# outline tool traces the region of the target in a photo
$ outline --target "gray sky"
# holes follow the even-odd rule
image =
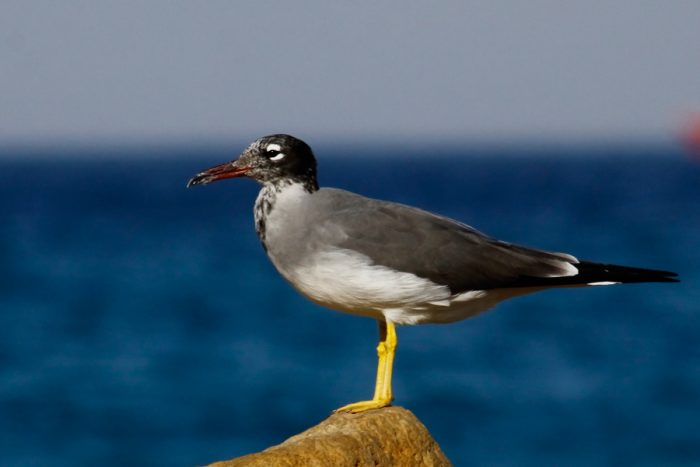
[[[491,141],[522,139],[565,141],[670,138],[691,113],[700,111],[700,1],[448,1],[340,2],[316,0],[297,2],[265,1],[2,1],[0,9],[0,144],[47,143],[221,142],[252,138],[272,132],[289,132],[315,141],[414,138]]]

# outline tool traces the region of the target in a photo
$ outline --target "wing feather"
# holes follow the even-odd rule
[[[376,264],[417,275],[439,284],[448,286],[453,293],[509,287],[530,286],[528,278],[539,280],[575,276],[578,272],[576,265],[579,261],[571,255],[528,248],[493,239],[462,223],[409,206],[366,198],[342,190],[322,189],[317,201],[326,204],[326,209],[316,211],[326,213],[323,218],[317,219],[315,233],[324,236],[323,244],[359,252],[368,257]]]

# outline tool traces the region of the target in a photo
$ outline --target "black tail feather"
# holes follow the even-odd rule
[[[513,286],[518,287],[548,287],[567,286],[586,285],[600,283],[637,283],[660,282],[666,283],[679,282],[676,273],[668,271],[604,264],[586,261],[572,264],[580,271],[577,275],[560,277],[521,277]]]
[[[659,282],[679,282],[676,273],[668,271],[640,268],[598,263],[583,261],[575,265],[579,270],[579,274],[574,277],[579,283],[585,283],[609,281],[609,282],[630,283]]]

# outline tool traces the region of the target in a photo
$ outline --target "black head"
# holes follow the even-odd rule
[[[292,136],[283,134],[276,134],[263,137],[255,141],[241,154],[237,160],[208,169],[195,175],[188,183],[188,187],[201,184],[207,184],[221,179],[245,176],[253,179],[263,184],[287,181],[302,183],[311,191],[318,189],[316,178],[316,162],[311,149],[306,143]]]

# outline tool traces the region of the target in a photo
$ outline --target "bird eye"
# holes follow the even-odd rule
[[[281,152],[281,148],[279,144],[271,144],[267,145],[266,150],[266,155],[271,161],[276,161],[280,160],[285,157],[285,154]]]

